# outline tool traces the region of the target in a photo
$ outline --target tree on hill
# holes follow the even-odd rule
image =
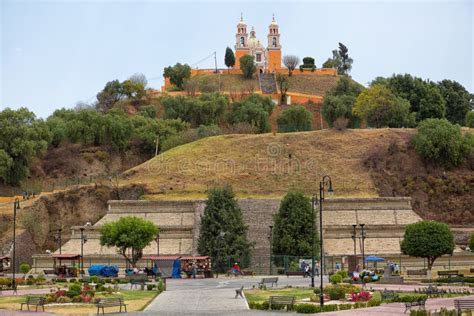
[[[134,267],[136,267],[136,263],[142,258],[144,248],[150,244],[156,237],[159,231],[158,227],[153,223],[144,219],[132,216],[125,216],[114,222],[103,224],[100,229],[100,242],[101,246],[116,247],[119,254],[120,254]]]
[[[455,246],[453,235],[448,225],[446,224],[433,221],[419,221],[419,222],[407,225],[403,239],[400,244],[401,250],[403,254],[416,257],[426,258],[428,270],[431,270],[436,259],[446,254],[452,254]]]
[[[312,130],[312,126],[313,116],[304,106],[300,105],[296,105],[282,111],[279,115],[277,119],[278,131],[283,133],[290,132],[308,131]]]
[[[225,53],[225,65],[229,68],[234,67],[235,63],[235,57],[234,53],[230,47],[227,47]]]
[[[467,113],[471,110],[470,97],[469,93],[462,85],[455,81],[448,80],[444,80],[440,82],[439,81],[438,86],[443,97],[446,103],[446,117],[451,123],[463,125],[465,122],[465,117]]]
[[[352,110],[353,114],[358,117],[369,125],[379,128],[382,127],[409,127],[415,124],[415,116],[410,114],[410,105],[408,101],[402,98],[396,97],[385,85],[376,84],[365,90],[358,96]]]
[[[296,68],[299,65],[300,61],[299,57],[295,55],[285,55],[283,58],[283,63],[288,70],[288,75],[291,76],[293,72]]]
[[[98,102],[96,106],[97,109],[103,112],[106,112],[113,107],[114,104],[121,100],[124,96],[123,87],[119,80],[114,80],[106,83],[104,89],[98,93],[96,97]]]
[[[240,68],[244,76],[244,77],[249,79],[252,78],[257,69],[255,62],[253,57],[249,55],[245,55],[241,57],[240,56],[239,62],[240,60]]]
[[[332,51],[333,57],[328,59],[323,65],[323,68],[336,68],[338,75],[348,75],[352,68],[353,59],[349,57],[348,48],[343,44],[339,42],[338,49]]]
[[[204,213],[201,219],[200,233],[198,241],[198,252],[202,255],[210,256],[215,267],[219,268],[223,271],[223,265],[229,257],[239,262],[242,267],[249,267],[253,245],[247,238],[248,227],[244,223],[242,211],[230,186],[212,188],[209,192]]]
[[[30,167],[35,157],[46,150],[52,139],[52,135],[47,125],[41,120],[37,119],[34,113],[25,108],[21,108],[17,110],[7,108],[0,112],[0,178],[4,183],[12,185],[17,185],[28,176]]]
[[[424,97],[420,100],[419,110],[417,113],[417,120],[420,121],[431,118],[444,118],[446,110],[445,102],[438,87],[433,83],[427,83],[424,87]]]
[[[312,210],[311,201],[300,192],[288,192],[281,202],[278,213],[274,215],[273,244],[272,253],[276,255],[301,256],[312,254],[312,248],[314,245],[314,253],[318,252],[318,241],[315,222]]]
[[[272,111],[274,106],[272,100],[268,97],[264,97],[257,95],[251,95],[251,96],[239,101],[233,103],[231,112],[227,116],[227,121],[232,124],[247,123],[257,128],[258,132],[263,133],[270,131],[270,126],[269,117]]]
[[[315,63],[315,59],[311,57],[304,57],[303,60],[303,65],[300,65],[300,70],[306,69],[310,69],[314,70],[316,67]]]
[[[324,98],[322,109],[322,115],[331,128],[333,126],[335,121],[339,119],[347,119],[351,126],[355,125],[354,118],[352,114],[352,108],[358,95],[363,91],[363,87],[346,76],[342,76],[339,80],[335,88],[329,91]]]
[[[183,89],[183,85],[185,80],[190,78],[191,76],[191,68],[189,65],[185,64],[178,63],[173,66],[169,66],[164,69],[164,77],[166,77],[170,79],[171,84],[175,85],[178,89]]]
[[[462,164],[468,157],[474,145],[474,137],[468,133],[462,135],[460,126],[451,124],[447,119],[428,119],[418,124],[417,133],[413,136],[412,141],[418,154],[425,160],[441,165],[448,168],[456,167]]]
[[[468,245],[470,249],[471,252],[474,252],[474,233],[472,234],[471,234]]]
[[[276,80],[278,87],[280,91],[281,96],[281,100],[282,104],[286,104],[286,96],[290,86],[289,78],[286,76],[279,73],[276,76]]]

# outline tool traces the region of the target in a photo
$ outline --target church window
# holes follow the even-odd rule
[[[240,40],[240,45],[243,46],[245,45],[245,42],[244,37],[241,37]]]
[[[277,45],[276,37],[273,37],[273,47],[276,47]]]
[[[261,62],[261,54],[257,53],[259,54],[256,54],[256,60],[257,62]]]

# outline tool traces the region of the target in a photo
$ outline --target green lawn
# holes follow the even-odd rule
[[[312,288],[284,288],[282,289],[273,289],[261,290],[259,289],[245,290],[245,295],[248,302],[258,302],[260,303],[268,300],[270,296],[278,295],[291,296],[295,296],[299,300],[306,298],[310,298],[314,293]]]

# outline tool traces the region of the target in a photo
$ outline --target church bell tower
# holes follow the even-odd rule
[[[269,26],[269,32],[267,37],[268,39],[267,54],[268,58],[267,63],[267,68],[270,72],[281,69],[281,59],[282,61],[281,51],[280,38],[279,27],[273,15],[271,24]]]
[[[236,61],[235,64],[235,68],[238,69],[240,68],[240,58],[245,55],[249,54],[248,40],[247,25],[244,21],[243,18],[242,13],[241,15],[240,22],[238,23],[237,28],[236,38],[235,53],[235,57]]]

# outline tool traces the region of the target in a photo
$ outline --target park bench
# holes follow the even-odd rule
[[[41,306],[44,312],[44,305],[46,301],[45,297],[31,296],[27,296],[26,301],[21,303],[21,311],[23,307],[23,305],[26,305],[29,312],[30,308],[30,304],[32,306],[36,306],[36,312],[38,311],[38,307]]]
[[[273,288],[273,285],[278,286],[277,284],[278,282],[278,277],[270,277],[268,278],[262,278],[262,280],[257,284],[260,286],[262,286],[266,284],[272,284],[272,286]]]
[[[461,300],[454,300],[454,306],[458,313],[458,315],[461,315],[463,309],[464,310],[470,310],[474,309],[474,299],[463,299]]]
[[[439,277],[447,277],[449,278],[453,276],[456,277],[461,277],[465,276],[463,274],[459,274],[459,271],[457,270],[452,270],[448,271],[438,271],[437,273]]]
[[[292,310],[295,302],[296,301],[296,297],[292,296],[270,296],[269,301],[269,308],[272,309],[272,306],[282,306],[280,305],[286,306],[287,311]]]
[[[124,307],[126,313],[127,311],[127,304],[125,304],[123,298],[103,298],[105,299],[101,299],[95,303],[97,307],[97,314],[100,314],[100,309],[102,309],[102,313],[104,314],[104,308],[107,307],[120,307],[120,312],[122,312],[122,307]]]
[[[301,271],[286,271],[286,273],[285,273],[287,277],[292,276],[304,276],[305,272]]]
[[[391,290],[384,289],[381,293],[382,301],[392,300],[396,300],[399,296],[395,291]]]
[[[422,298],[424,299],[419,299],[413,302],[406,302],[405,304],[405,308],[406,308],[404,313],[408,312],[406,311],[411,311],[411,308],[414,307],[419,307],[425,310],[426,298]]]
[[[131,287],[132,289],[133,285],[141,285],[141,288],[144,289],[145,284],[148,280],[148,276],[145,274],[134,274],[136,275],[131,275],[127,276],[128,281],[131,283]]]
[[[410,276],[426,276],[427,274],[427,270],[425,269],[421,269],[417,270],[407,270],[407,275]]]

